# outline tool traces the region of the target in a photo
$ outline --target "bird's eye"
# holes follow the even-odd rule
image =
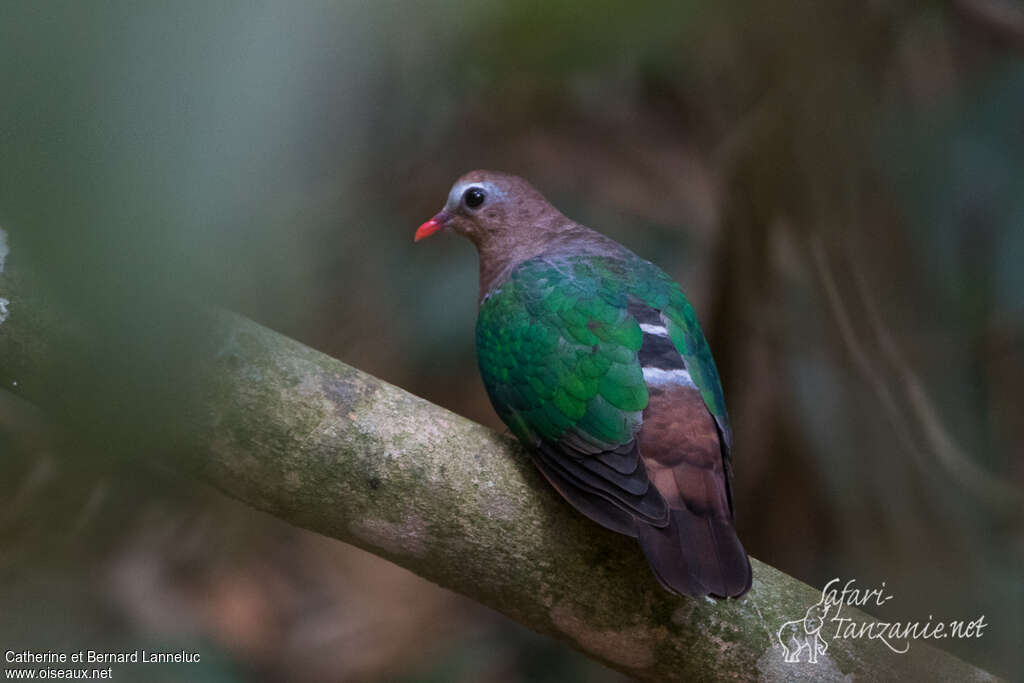
[[[486,196],[483,190],[477,187],[471,187],[465,191],[463,198],[464,203],[471,209],[479,207],[485,200]]]

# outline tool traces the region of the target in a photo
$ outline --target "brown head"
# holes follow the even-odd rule
[[[450,231],[466,237],[474,243],[480,256],[481,296],[500,275],[519,262],[543,252],[551,242],[580,228],[555,209],[531,184],[516,176],[499,172],[476,170],[461,176],[451,188],[444,208],[416,231],[414,238],[417,242],[437,232]]]

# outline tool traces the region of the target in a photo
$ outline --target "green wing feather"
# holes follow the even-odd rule
[[[684,357],[694,381],[729,442],[728,423],[719,379],[708,347],[693,310],[676,283],[654,265],[630,254],[621,258],[581,255],[530,259],[516,267],[502,285],[481,304],[477,325],[478,359],[485,386],[501,418],[519,438],[529,443],[564,441],[585,452],[606,451],[631,442],[640,427],[649,396],[637,354],[642,342],[642,330],[627,310],[631,301],[639,301],[664,314],[672,341]]]
[[[598,294],[599,278],[570,275],[562,265],[533,260],[520,265],[503,285],[482,304],[477,326],[478,358],[484,382],[501,417],[520,438],[528,442],[561,440],[570,433],[600,451],[631,441],[642,420],[640,413],[647,404],[647,390],[636,356],[643,336],[638,325],[624,310],[607,302]]]

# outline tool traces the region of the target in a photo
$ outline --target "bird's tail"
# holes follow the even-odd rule
[[[686,509],[672,508],[669,525],[659,528],[637,521],[638,539],[653,572],[663,586],[670,591],[695,597],[710,595],[716,597],[740,597],[750,589],[752,580],[751,566],[747,555],[730,520],[698,515]]]

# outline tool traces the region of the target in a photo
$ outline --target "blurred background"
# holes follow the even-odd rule
[[[973,618],[983,613],[990,626],[982,638],[942,645],[991,672],[1018,677],[1024,630],[1024,412],[1019,394],[1024,383],[1024,8],[1014,0],[667,3],[343,2],[5,2],[0,2],[0,219],[15,257],[30,263],[62,310],[105,323],[110,353],[60,381],[93,384],[106,421],[83,420],[74,406],[40,412],[7,381],[0,401],[0,646],[60,649],[199,648],[203,664],[187,668],[189,681],[615,681],[623,678],[470,602],[351,547],[287,526],[162,468],[133,427],[137,407],[106,400],[126,381],[146,395],[146,347],[177,344],[174,312],[181,302],[215,302],[484,424],[502,429],[484,394],[472,353],[477,273],[472,245],[447,236],[413,246],[412,231],[440,208],[455,177],[475,167],[524,175],[567,214],[654,260],[683,283],[715,351],[734,425],[738,526],[750,554],[818,587],[836,575],[892,590],[884,617],[907,620]],[[177,680],[183,668],[145,669],[148,680]]]

